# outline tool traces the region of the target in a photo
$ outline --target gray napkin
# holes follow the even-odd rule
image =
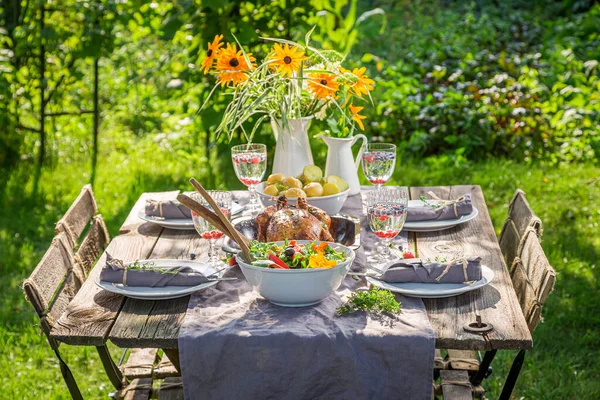
[[[453,201],[436,208],[431,206],[415,207],[409,207],[408,209],[406,222],[410,222],[456,219],[464,215],[470,215],[473,211],[473,207],[470,192]],[[436,200],[431,201],[431,205],[439,204]]]
[[[175,199],[171,200],[155,200],[149,199],[146,201],[145,212],[146,216],[160,217],[168,219],[190,219],[192,218],[190,209],[185,206]]]
[[[107,261],[100,274],[100,280],[113,283],[121,283],[128,286],[155,287],[174,286],[195,286],[210,281],[206,276],[190,267],[185,266],[173,267],[166,267],[158,269],[133,269],[129,268],[120,260],[115,259],[107,253]]]
[[[475,257],[466,259],[452,260],[446,263],[436,262],[428,262],[427,260],[411,259],[394,262],[382,275],[380,279],[390,283],[462,283],[480,280],[482,278],[481,261],[481,257]]]

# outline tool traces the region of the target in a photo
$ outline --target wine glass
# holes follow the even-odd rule
[[[367,195],[367,215],[370,227],[374,234],[383,242],[383,248],[379,258],[381,262],[393,257],[390,251],[391,241],[399,234],[403,227],[406,219],[408,203],[408,194],[406,190],[396,189],[371,190]]]
[[[239,180],[248,187],[250,198],[247,209],[253,216],[263,211],[263,207],[258,198],[255,187],[262,179],[266,171],[267,163],[267,152],[266,145],[262,144],[243,144],[232,147],[232,159],[235,172]]]
[[[377,190],[381,189],[383,184],[387,182],[393,174],[396,160],[396,147],[394,144],[380,143],[370,143],[365,146],[362,156],[362,163],[364,175],[368,179],[370,183],[376,185]]]
[[[195,229],[203,239],[207,239],[209,242],[209,257],[208,264],[212,265],[216,269],[217,266],[222,263],[218,257],[220,246],[218,246],[219,241],[218,240],[224,236],[224,233],[219,230],[200,215],[192,211],[191,213]],[[231,193],[226,191],[220,191],[212,190],[208,192],[227,219],[230,218],[231,213],[232,197]],[[192,193],[191,196],[194,200],[210,210],[213,210],[212,206],[198,193]]]

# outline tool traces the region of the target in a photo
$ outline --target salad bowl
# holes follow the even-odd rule
[[[246,263],[240,255],[236,255],[236,260],[246,280],[266,299],[275,305],[287,307],[302,307],[317,304],[329,296],[339,287],[354,261],[355,253],[351,248],[337,243],[328,243],[330,247],[343,254],[344,260],[330,268],[271,269]],[[298,245],[310,243],[312,241],[297,240]],[[285,242],[274,242],[278,245],[283,245]]]

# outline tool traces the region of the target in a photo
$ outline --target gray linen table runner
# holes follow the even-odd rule
[[[430,325],[422,300],[398,295],[398,300],[402,302],[402,313],[396,316],[375,317],[362,311],[341,317],[335,315],[336,310],[354,290],[367,287],[364,278],[357,281],[348,276],[337,291],[318,305],[300,308],[287,308],[274,305],[263,299],[245,280],[237,267],[228,274],[242,278],[234,281],[222,281],[216,286],[192,295],[179,336],[179,352],[185,399],[431,399],[435,335]],[[369,232],[360,194],[348,198],[341,213],[361,216],[363,248],[371,249],[375,237]],[[362,247],[358,252],[352,270],[364,270],[367,260]]]

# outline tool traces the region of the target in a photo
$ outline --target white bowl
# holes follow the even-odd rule
[[[240,254],[236,255],[236,259],[246,279],[264,298],[277,305],[287,307],[302,307],[317,304],[332,294],[340,285],[354,261],[355,255],[353,250],[345,246],[334,243],[328,243],[338,251],[344,251],[347,260],[329,269],[297,269],[287,270],[259,267],[248,264],[244,261]],[[311,243],[306,241],[296,241],[300,244]],[[274,242],[280,245],[284,242]]]
[[[337,214],[343,206],[345,201],[351,189],[349,189],[334,195],[315,197],[308,197],[307,200],[308,204],[319,208],[331,215]],[[260,197],[262,202],[265,207],[275,204],[277,196],[268,195],[263,193],[263,191],[267,184],[266,182],[262,182],[256,186],[256,190]],[[288,204],[295,205],[297,200],[297,198],[288,197]]]

